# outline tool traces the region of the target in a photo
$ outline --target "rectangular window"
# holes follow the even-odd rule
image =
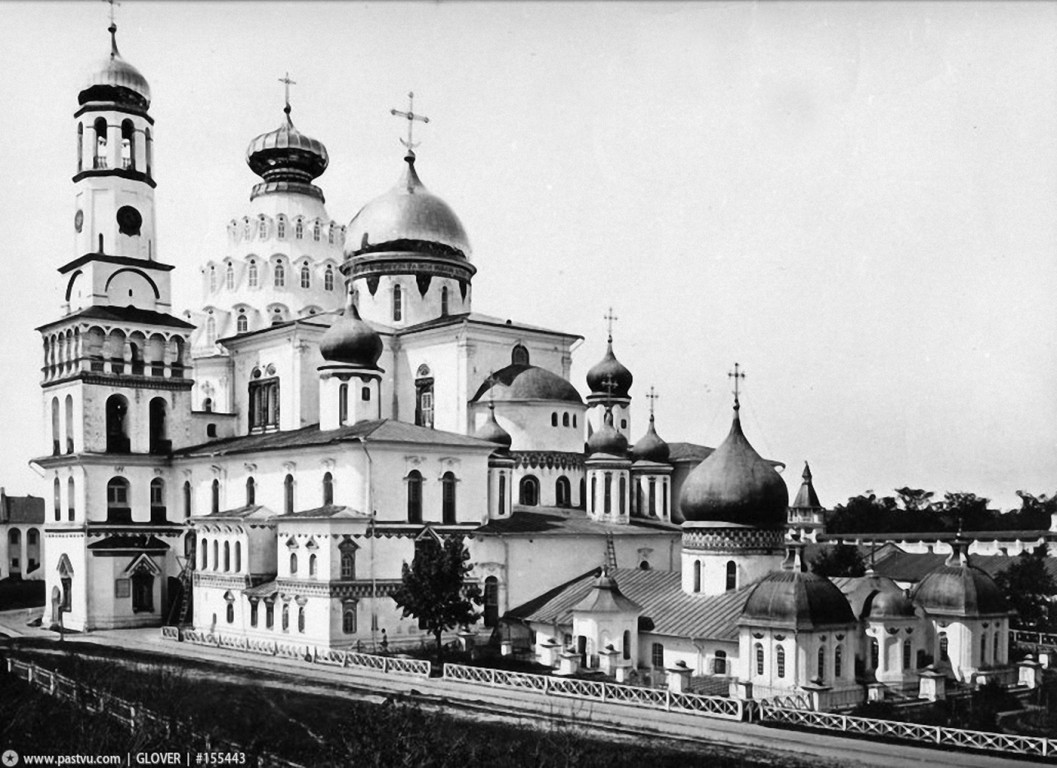
[[[280,386],[278,378],[264,380],[251,381],[249,385],[249,425],[251,430],[261,430],[279,427],[279,400]]]
[[[131,594],[131,579],[115,579],[115,598],[128,598]]]
[[[651,663],[654,668],[660,669],[664,669],[664,646],[660,643],[653,643],[651,650]]]

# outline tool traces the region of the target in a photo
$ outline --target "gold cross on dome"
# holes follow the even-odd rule
[[[745,372],[739,372],[739,365],[736,361],[733,372],[728,372],[728,378],[733,379],[734,386],[733,393],[735,397],[735,407],[739,406],[739,393],[740,389],[739,384],[739,380],[743,380],[745,377]]]
[[[278,81],[284,84],[285,109],[289,114],[290,108],[290,86],[297,83],[290,78],[288,72],[286,72],[283,78],[279,78]]]
[[[619,319],[616,315],[613,314],[613,308],[609,307],[607,314],[603,316],[607,323],[607,332],[610,340],[612,340],[612,334],[613,322]]]
[[[405,118],[408,122],[408,140],[400,139],[400,141],[409,151],[419,144],[413,141],[413,125],[415,120],[425,123],[429,123],[429,118],[425,116],[414,113],[413,108],[413,100],[414,96],[413,92],[408,92],[409,106],[406,112],[395,109],[391,109],[391,115]]]
[[[652,385],[646,395],[646,397],[650,402],[650,413],[652,417],[654,413],[655,400],[659,398],[655,391],[655,389]]]

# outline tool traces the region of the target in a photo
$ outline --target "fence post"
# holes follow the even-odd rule
[[[671,712],[671,691],[666,689],[665,694],[665,711]]]
[[[601,687],[602,691],[601,696],[601,701],[606,703],[607,697],[607,691],[608,685],[602,682]]]
[[[383,664],[382,669],[383,673],[388,673],[388,664],[389,660],[388,657],[383,657]]]
[[[30,663],[27,668],[27,682],[33,685],[34,679],[34,672],[36,668],[35,664]]]
[[[940,744],[942,743],[942,730],[940,726],[935,726],[935,743]]]
[[[550,682],[551,676],[547,674],[544,678],[544,686],[543,691],[545,695],[549,695],[550,691]]]

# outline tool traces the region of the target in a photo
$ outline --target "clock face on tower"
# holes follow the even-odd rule
[[[134,236],[140,235],[140,230],[142,223],[142,217],[138,210],[131,206],[123,206],[116,212],[116,217],[120,233],[125,235]]]
[[[79,233],[83,230],[83,223],[84,217],[83,210],[78,209],[75,214],[75,218],[74,223],[76,232]]]

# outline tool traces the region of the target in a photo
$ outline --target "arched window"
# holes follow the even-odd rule
[[[562,427],[568,427],[570,423],[569,413],[565,412],[562,416]]]
[[[551,417],[551,427],[558,427],[558,415],[556,412],[552,412]]]
[[[313,240],[318,242],[321,238],[321,228],[320,221],[316,220],[313,226]]]
[[[266,628],[271,630],[274,626],[274,603],[269,601],[266,604],[266,615],[265,619],[266,623]]]
[[[415,523],[422,523],[422,475],[416,470],[412,470],[407,477],[407,516],[408,522]]]
[[[498,512],[501,515],[505,514],[506,510],[506,478],[505,474],[500,474],[499,481],[499,487],[498,492],[499,496],[498,507],[499,507]]]
[[[294,480],[291,474],[287,474],[284,480],[284,508],[285,514],[292,514],[294,510]]]
[[[607,471],[604,475],[603,485],[604,505],[604,514],[610,514],[612,509],[612,473]]]
[[[229,290],[233,290],[235,286],[235,275],[233,263],[227,262],[225,270],[225,287]]]
[[[908,639],[903,642],[902,649],[902,669],[907,670],[911,669],[912,647],[912,642]]]
[[[282,608],[281,621],[282,632],[289,632],[289,604],[284,604]]]
[[[258,221],[258,238],[263,241],[267,235],[267,221],[265,217],[261,215]]]
[[[171,452],[172,445],[168,437],[167,403],[165,399],[161,397],[152,398],[149,404],[149,452],[153,454],[167,454]]]
[[[619,494],[618,509],[620,517],[626,515],[626,499],[627,495],[626,488],[627,478],[621,473],[619,480]]]
[[[191,500],[192,490],[190,481],[185,481],[183,485],[183,516],[185,520],[191,516]]]
[[[491,628],[498,627],[499,610],[498,579],[494,576],[489,576],[485,579],[483,593],[483,599],[484,613],[483,618],[485,627]]]
[[[217,289],[217,277],[216,270],[215,266],[210,265],[209,270],[209,291],[214,293]]]
[[[307,264],[302,266],[300,273],[300,287],[303,289],[307,289],[311,287],[311,275],[310,270]]]
[[[317,574],[317,557],[314,553],[309,556],[309,576],[314,578]]]
[[[444,473],[441,480],[442,488],[442,522],[445,524],[455,524],[456,520],[456,479],[453,473],[449,471]]]
[[[277,220],[277,239],[285,239],[286,235],[286,220],[285,216],[280,215]]]
[[[939,635],[939,646],[940,660],[945,662],[950,660],[948,654],[949,648],[949,642],[946,632],[941,632]]]
[[[220,505],[220,484],[218,479],[213,479],[211,486],[211,513],[216,515],[219,511]]]
[[[94,169],[104,169],[108,167],[106,154],[107,146],[107,124],[105,119],[101,117],[94,122],[94,130],[96,138],[95,145],[95,153],[93,165]]]
[[[107,522],[126,523],[131,523],[131,510],[129,504],[129,490],[130,486],[128,480],[122,477],[114,477],[107,483]]]
[[[778,644],[776,651],[776,658],[777,678],[785,678],[785,651],[784,646]]]
[[[564,507],[570,506],[571,502],[571,489],[569,480],[565,475],[558,477],[555,483],[555,496],[557,506]]]
[[[74,452],[73,428],[74,429],[73,423],[74,419],[73,404],[73,400],[72,395],[67,394],[65,401],[65,452],[69,454]]]
[[[994,634],[994,647],[993,645],[994,663],[997,664],[1003,663],[1000,652],[1000,634],[997,630]]]
[[[165,483],[163,479],[159,477],[155,477],[150,484],[150,514],[151,522],[158,523],[164,523],[166,520],[166,512],[167,508],[165,494]]]
[[[756,675],[764,675],[764,651],[762,643],[756,643],[755,646],[756,670]]]
[[[58,397],[53,397],[51,403],[52,435],[52,455],[58,455],[61,453],[61,445],[60,406]],[[108,402],[108,425],[109,423],[109,400]]]
[[[842,661],[843,651],[842,653],[843,646],[839,644],[835,647],[834,660],[834,677],[839,680],[842,675]]]
[[[651,647],[651,666],[655,669],[664,669],[664,646],[660,643],[653,643]]]
[[[304,229],[303,219],[297,218],[295,221],[295,227],[294,234],[296,239],[303,239]]]
[[[736,589],[737,585],[737,567],[734,561],[729,561],[726,565],[726,590],[729,591]]]
[[[342,580],[353,580],[355,577],[355,556],[353,551],[349,550],[341,551],[340,564]]]
[[[298,558],[296,552],[291,552],[289,560],[290,570],[290,575],[295,575],[298,570]]]
[[[107,453],[128,453],[130,449],[130,443],[127,430],[126,417],[128,410],[128,402],[123,395],[111,395],[106,402],[106,421]]]
[[[55,521],[61,521],[61,481],[57,476],[53,483],[53,511]]]
[[[226,619],[228,624],[234,623],[234,605],[233,601],[228,600],[226,608]]]
[[[248,316],[244,313],[237,314],[236,323],[236,329],[237,333],[244,333],[248,331]]]
[[[593,513],[597,510],[597,476],[592,476],[591,479],[590,508]]]
[[[219,542],[215,538],[212,543],[212,570],[216,571],[220,571],[219,548]]]
[[[714,667],[714,673],[718,675],[727,675],[727,655],[725,650],[717,650],[715,654]]]
[[[356,631],[356,617],[355,604],[346,604],[343,609],[342,620],[342,630],[344,634],[354,634]]]
[[[392,300],[392,313],[394,322],[398,322],[402,320],[402,293],[401,286],[398,284],[393,287]]]
[[[122,138],[122,168],[128,170],[135,169],[135,156],[134,127],[132,121],[127,119],[122,122],[121,128]]]
[[[257,265],[255,261],[250,261],[248,269],[248,286],[251,288],[257,288],[259,284],[259,274]]]
[[[258,623],[258,610],[259,606],[258,601],[254,599],[250,601],[250,627],[257,627]]]
[[[328,265],[324,275],[324,289],[327,291],[333,291],[334,287],[334,274],[332,266]]]
[[[236,540],[234,547],[234,566],[233,570],[237,573],[241,572],[241,543]]]
[[[333,487],[333,476],[328,470],[323,477],[323,505],[326,506],[334,504]]]
[[[333,245],[335,241],[336,227],[333,222],[328,229],[328,244]]]
[[[344,425],[348,419],[348,383],[343,383],[339,385],[338,397],[339,403],[339,425]]]
[[[285,266],[281,263],[276,263],[274,269],[274,286],[277,288],[281,288],[285,287]]]
[[[528,506],[535,506],[539,504],[539,483],[536,477],[530,475],[522,478],[520,482],[519,495],[519,500],[520,504]]]
[[[84,127],[82,123],[78,123],[77,138],[77,171],[80,172],[83,170],[83,141]]]
[[[987,664],[987,634],[982,632],[980,639],[980,662],[981,666]]]
[[[210,315],[207,319],[206,324],[206,343],[211,345],[216,342],[217,335],[216,320],[214,316]]]
[[[298,610],[298,630],[301,634],[305,632],[305,609],[302,605]]]
[[[75,518],[75,511],[76,505],[75,498],[75,481],[73,477],[69,477],[67,481],[67,505],[68,521],[73,522]]]
[[[229,572],[231,564],[230,555],[230,542],[225,541],[223,545],[223,572]]]
[[[622,643],[622,658],[628,661],[631,657],[631,635],[630,630],[626,630],[623,632]]]
[[[693,590],[695,593],[701,591],[702,587],[702,565],[699,560],[695,560],[693,564]]]
[[[208,570],[208,540],[203,537],[201,544],[201,564],[200,566],[201,570]]]
[[[449,313],[449,292],[447,286],[443,286],[441,290],[441,316],[447,316]]]
[[[878,669],[880,665],[880,649],[878,640],[875,638],[870,638],[870,661],[871,669]]]
[[[825,670],[826,653],[825,646],[818,648],[817,659],[817,675],[820,680],[826,680],[826,668]]]
[[[511,355],[511,363],[515,365],[530,365],[530,360],[529,353],[526,347],[518,343],[512,350]]]

